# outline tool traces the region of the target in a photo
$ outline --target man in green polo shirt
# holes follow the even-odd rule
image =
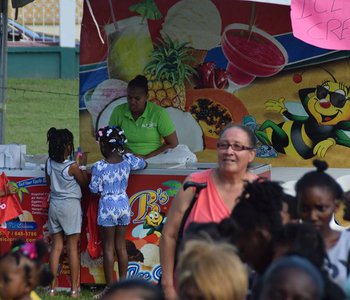
[[[151,102],[147,101],[148,95],[148,83],[146,77],[139,75],[129,82],[127,90],[127,103],[119,105],[113,111],[109,123],[110,126],[121,126],[128,141],[125,146],[132,152],[145,158],[150,158],[178,145],[178,139],[176,134],[175,127],[167,111],[163,108]]]

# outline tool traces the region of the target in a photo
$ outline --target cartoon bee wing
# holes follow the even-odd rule
[[[286,121],[290,121],[288,120],[295,121],[301,121],[305,120],[309,117],[302,104],[300,101],[285,101],[285,107],[287,108],[287,112],[284,113],[283,116]]]
[[[350,147],[350,121],[345,121],[343,122],[339,122],[341,123],[337,124],[337,127],[341,126],[342,129],[337,129],[335,132],[335,139],[337,144],[340,145],[348,147]],[[344,130],[347,129],[349,130]]]
[[[308,109],[308,105],[307,105],[309,101],[309,94],[313,93],[315,92],[315,88],[304,88],[306,89],[301,89],[298,91],[299,97],[304,108],[308,114],[310,113]]]

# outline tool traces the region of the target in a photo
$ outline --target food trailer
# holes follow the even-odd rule
[[[216,163],[216,140],[221,129],[229,122],[244,124],[255,132],[257,143],[257,157],[255,162],[264,168],[268,165],[272,166],[272,179],[294,181],[312,166],[312,159],[324,158],[337,176],[345,175],[349,166],[350,144],[349,134],[350,106],[345,100],[343,107],[335,107],[327,97],[327,91],[348,95],[349,91],[341,83],[349,84],[349,52],[330,48],[331,41],[324,41],[325,47],[317,47],[294,36],[295,20],[309,21],[299,7],[294,6],[292,15],[288,0],[264,1],[200,0],[109,1],[90,0],[85,3],[82,24],[80,62],[81,62],[79,107],[80,111],[80,140],[82,149],[89,152],[90,159],[94,161],[100,158],[99,150],[94,140],[95,130],[108,124],[111,113],[116,106],[126,102],[126,87],[128,82],[139,74],[145,75],[149,82],[149,100],[166,108],[174,122],[180,143],[186,145],[196,156],[199,164]],[[147,228],[147,217],[156,209],[166,217],[166,207],[156,207],[148,206],[137,212],[135,227],[132,233],[138,234],[140,229],[153,233],[145,236],[145,240],[160,235],[156,229]],[[176,172],[188,172],[175,167],[161,171],[167,173],[152,190],[155,197],[165,191],[172,193],[173,187],[166,186],[173,180],[180,182],[184,177],[175,177]],[[158,269],[154,272],[147,254],[141,252],[145,260],[137,265],[132,262],[130,271],[138,270],[148,278],[157,279]],[[147,246],[147,252],[155,255],[152,259],[157,260],[158,250],[157,243]],[[315,7],[307,6],[308,15],[319,17]],[[141,256],[135,249],[143,249],[138,240],[133,247],[136,256]],[[322,11],[333,13],[324,1]],[[186,165],[186,159],[174,163]],[[312,27],[312,19],[305,28]],[[317,34],[313,26],[312,33]],[[153,172],[149,169],[142,172]]]

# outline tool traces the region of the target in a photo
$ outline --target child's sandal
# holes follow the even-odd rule
[[[98,300],[102,299],[102,298],[108,290],[109,288],[110,287],[105,287],[101,292],[95,295],[94,295],[92,299],[94,300]]]
[[[70,294],[70,297],[73,298],[79,298],[80,296],[80,294],[79,290],[72,290]]]
[[[49,289],[47,293],[48,295],[48,296],[52,297],[56,296],[56,290],[54,289]]]

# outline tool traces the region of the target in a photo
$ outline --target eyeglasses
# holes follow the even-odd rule
[[[350,99],[346,97],[345,92],[342,94],[338,92],[331,92],[326,88],[322,86],[317,86],[316,91],[315,93],[318,99],[322,99],[326,97],[329,93],[330,97],[330,101],[332,105],[338,108],[343,108],[347,100],[349,100]]]
[[[227,150],[231,147],[234,151],[253,150],[254,149],[253,147],[249,147],[241,145],[237,143],[232,144],[228,143],[219,143],[221,142],[217,143],[217,148],[220,150]]]

